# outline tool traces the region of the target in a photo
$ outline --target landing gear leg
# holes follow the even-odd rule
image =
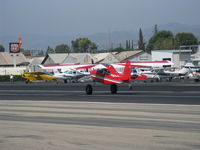
[[[110,87],[111,92],[112,94],[116,94],[117,92],[117,85],[116,84],[112,84]]]
[[[93,91],[92,85],[91,84],[87,84],[87,85],[85,89],[87,95],[91,95]]]
[[[129,84],[129,90],[132,90],[133,88],[132,84]]]
[[[67,79],[64,79],[64,83],[68,83]]]
[[[31,82],[27,79],[25,82],[27,84]]]

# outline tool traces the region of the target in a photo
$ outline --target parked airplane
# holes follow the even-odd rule
[[[22,74],[22,77],[26,79],[26,82],[27,84],[37,80],[46,81],[56,81],[56,77],[54,77],[51,75],[47,74],[43,72],[26,72]]]
[[[144,68],[145,67],[139,68],[141,67],[133,69],[131,74],[142,74],[148,77],[146,78],[149,79],[153,82],[154,81],[159,81],[160,79],[160,75],[156,74],[158,73],[155,73],[154,69],[153,71],[152,68],[148,67]]]
[[[68,70],[67,70],[63,72],[56,70],[53,71],[54,73],[53,77],[56,77],[58,79],[63,79],[65,83],[67,83],[69,79],[71,82],[76,82],[81,78],[85,76],[86,75],[76,70],[70,70],[72,69]]]
[[[147,71],[143,71],[139,73],[146,75],[147,77],[151,79],[155,79],[156,81],[160,81],[164,79],[165,80],[170,81],[174,78],[184,78],[188,76],[189,76],[190,72],[191,72],[190,69],[186,68],[183,68],[179,70],[173,71],[167,70],[164,68],[152,68],[154,69]]]
[[[197,69],[197,70],[193,72],[193,74],[195,82],[199,82],[200,80],[200,69]]]
[[[190,69],[186,68],[182,68],[182,69],[174,71],[164,70],[164,73],[168,74],[173,77],[179,77],[184,76],[189,73],[190,73]]]

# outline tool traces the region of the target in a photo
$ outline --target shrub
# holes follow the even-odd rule
[[[10,80],[10,76],[8,75],[0,75],[0,82],[9,82]],[[25,81],[25,79],[20,75],[14,75],[13,78],[14,82],[17,81]]]

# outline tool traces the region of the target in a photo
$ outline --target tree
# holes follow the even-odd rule
[[[85,37],[83,38],[79,38],[74,41],[72,39],[71,45],[72,43],[72,48],[73,52],[80,53],[95,52],[97,49],[98,48],[96,44],[89,40],[89,39]]]
[[[29,50],[25,50],[24,48],[20,48],[20,52],[24,54],[26,56],[31,56],[31,51]]]
[[[197,45],[198,44],[198,40],[197,39],[193,34],[194,33],[187,33],[183,32],[181,33],[177,33],[175,37],[175,46],[177,49],[182,45]]]
[[[130,50],[131,48],[131,40],[126,40],[126,50]]]
[[[57,45],[55,49],[55,53],[69,53],[70,51],[70,50],[69,46],[65,44],[60,44],[62,45]]]
[[[159,25],[155,24],[154,29],[154,33],[155,35],[158,31],[158,26]]]
[[[96,52],[98,47],[97,46],[96,44],[92,42],[93,43],[91,43],[89,48],[91,53],[95,53]]]
[[[38,56],[44,56],[44,52],[45,51],[41,50],[38,52]]]
[[[46,52],[46,56],[48,54],[55,53],[54,49],[49,46],[48,47]]]
[[[145,50],[145,46],[142,32],[141,28],[140,27],[139,34],[138,47],[139,50]]]
[[[5,49],[3,45],[0,45],[0,52],[5,52]]]
[[[117,48],[110,49],[105,51],[106,52],[120,52],[128,50],[121,47],[117,47]]]
[[[156,33],[151,37],[147,46],[147,50],[154,50],[152,49],[156,50],[160,49],[161,50],[170,49],[174,49],[174,40],[173,33],[171,31],[161,30],[163,31],[159,31]]]
[[[129,49],[128,40],[126,40],[126,50],[128,50]]]

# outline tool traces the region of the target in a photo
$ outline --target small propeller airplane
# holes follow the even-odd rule
[[[123,73],[118,73],[115,68],[111,65],[105,65],[105,68],[95,70],[91,70],[90,72],[91,76],[94,80],[95,81],[100,82],[104,84],[110,85],[110,90],[112,94],[116,94],[117,92],[117,84],[128,83],[129,85],[129,89],[133,89],[132,88],[131,82],[134,80],[146,79],[148,77],[144,75],[131,75],[131,67],[137,67],[137,65],[131,65],[131,62],[128,60],[127,60],[124,66],[125,66],[124,69]],[[93,89],[91,84],[87,84],[85,91],[86,91],[86,94],[90,95],[93,93]]]
[[[63,73],[66,70],[73,69],[71,70],[76,69],[83,69],[87,68],[86,69],[88,68],[86,67],[94,69],[105,68],[103,64],[62,64],[58,65],[40,65],[38,66],[42,69],[61,69]],[[166,66],[171,66],[175,64],[170,61],[148,61],[144,62],[131,62],[131,65],[140,66],[151,67],[155,68],[153,67],[159,68],[161,67],[162,68]],[[124,66],[126,64],[124,63],[118,63],[114,64],[110,64],[112,65],[116,68],[120,68]]]
[[[54,73],[53,77],[55,77],[59,79],[63,79],[65,83],[67,83],[69,79],[71,82],[78,82],[79,79],[85,76],[86,75],[82,73],[77,70],[73,70],[69,69],[71,70],[67,70],[63,72],[56,70],[53,71]]]
[[[56,81],[56,77],[54,77],[51,75],[47,74],[43,72],[26,72],[22,74],[22,77],[26,79],[25,83],[26,81],[26,85],[27,84],[37,80],[46,81]]]
[[[117,84],[128,83],[129,85],[129,89],[133,89],[132,88],[131,82],[134,80],[137,80],[149,78],[145,75],[137,74],[132,74],[131,69],[132,71],[131,67],[141,67],[146,66],[163,67],[164,65],[168,66],[169,65],[173,65],[173,63],[169,61],[163,61],[143,62],[135,62],[131,63],[128,59],[126,62],[127,63],[122,63],[106,65],[100,64],[79,64],[81,65],[73,64],[53,65],[38,65],[43,69],[60,69],[64,70],[71,69],[91,69],[90,72],[91,77],[95,80],[94,81],[100,82],[104,84],[110,85],[110,89],[112,94],[118,93],[117,92]],[[85,87],[86,94],[91,95],[93,92],[93,88],[91,84],[87,84],[86,89]],[[120,73],[115,69],[117,68],[124,68],[124,72]]]

